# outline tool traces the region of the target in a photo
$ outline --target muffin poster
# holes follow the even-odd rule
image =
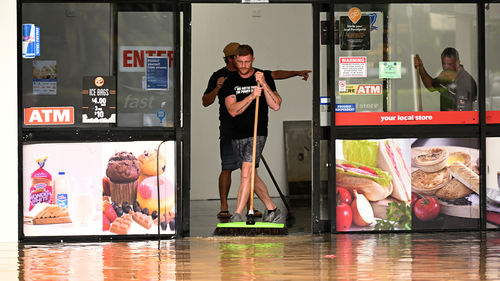
[[[420,229],[475,229],[479,227],[480,186],[479,177],[480,173],[479,142],[477,138],[425,138],[419,139],[348,140],[337,140],[336,151],[337,231],[378,230],[382,231]]]
[[[173,234],[175,229],[175,141],[164,142],[158,150],[160,142],[154,141],[140,142],[36,144],[23,146],[24,157],[23,178],[24,189],[23,196],[24,220],[24,232],[25,236],[123,235],[158,234],[158,223],[162,234]]]

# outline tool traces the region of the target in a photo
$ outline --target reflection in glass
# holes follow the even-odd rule
[[[477,110],[477,82],[478,75],[477,52],[477,17],[475,4],[376,4],[372,5],[335,5],[335,20],[340,22],[339,27],[340,41],[349,39],[354,47],[347,48],[341,44],[335,46],[336,78],[336,104],[355,104],[355,112],[401,112],[424,111],[464,111]],[[342,60],[366,58],[366,62],[360,62],[356,65]],[[354,9],[359,9],[361,17],[356,24],[352,13]],[[368,31],[362,22],[363,17],[371,21]],[[370,46],[366,47],[366,41],[369,36]],[[356,48],[356,40],[361,41]],[[376,90],[380,85],[382,90]]]

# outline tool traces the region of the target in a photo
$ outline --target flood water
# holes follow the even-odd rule
[[[36,244],[36,245],[9,243],[0,244],[0,279],[5,280],[228,280],[435,280],[500,280],[500,238],[496,231],[483,232],[420,233],[408,234],[357,234],[243,237],[195,237],[173,240],[128,242]]]

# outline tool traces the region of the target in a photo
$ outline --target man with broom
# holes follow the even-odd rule
[[[440,94],[440,111],[470,111],[474,110],[474,104],[477,100],[477,86],[473,77],[468,73],[460,62],[459,53],[454,47],[446,47],[441,54],[441,59],[443,71],[435,78],[433,78],[429,75],[424,67],[422,60],[418,54],[414,58],[414,66],[418,71],[424,85],[430,92],[438,91]]]
[[[241,216],[251,194],[251,188],[255,187],[255,192],[266,207],[262,220],[266,222],[278,222],[282,217],[281,211],[276,206],[269,195],[267,187],[258,175],[254,167],[257,167],[268,135],[268,106],[276,111],[280,109],[282,100],[276,90],[274,80],[269,73],[253,67],[254,57],[252,48],[248,45],[241,45],[237,48],[235,59],[237,66],[238,72],[228,77],[220,91],[221,99],[225,101],[226,108],[232,117],[232,137],[233,149],[241,171],[241,179],[237,199],[237,208],[229,222],[242,222]],[[259,102],[256,117],[256,101]],[[253,127],[257,120],[257,128]],[[254,135],[256,135],[256,139],[254,143]],[[256,159],[252,159],[254,153]],[[252,186],[252,178],[254,178],[254,182]],[[262,94],[264,98],[259,98]]]
[[[228,205],[227,201],[231,183],[231,177],[232,171],[239,168],[233,152],[232,144],[231,121],[232,118],[227,111],[224,101],[219,98],[220,141],[220,153],[222,168],[220,173],[218,182],[219,186],[220,204],[220,211],[216,216],[220,218],[228,218],[232,216],[228,209]],[[235,60],[235,53],[240,44],[232,41],[223,48],[225,66],[212,74],[202,98],[202,103],[204,107],[210,106],[215,100],[227,77],[237,72],[237,68]],[[295,71],[281,70],[270,71],[272,77],[276,80],[286,79],[300,75],[305,82],[309,77],[310,70]],[[254,209],[254,217],[262,216],[262,214],[258,211]],[[250,205],[247,202],[247,207]]]

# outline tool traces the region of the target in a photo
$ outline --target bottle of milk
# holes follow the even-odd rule
[[[54,204],[56,204],[60,206],[61,207],[66,208],[68,207],[69,197],[69,191],[68,180],[65,174],[65,172],[59,172],[59,175],[55,178],[54,182],[55,192],[55,200]]]

